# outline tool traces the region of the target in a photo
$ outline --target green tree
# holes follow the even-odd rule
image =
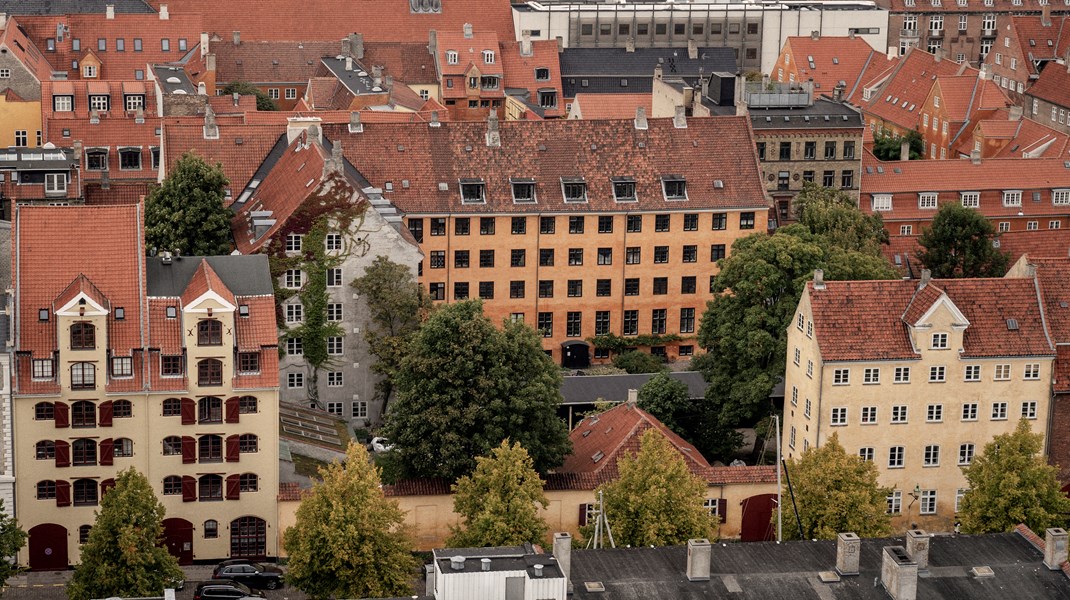
[[[474,470],[476,456],[484,455],[507,438],[519,443],[531,454],[536,471],[543,472],[560,464],[571,449],[565,422],[555,413],[561,401],[559,369],[542,350],[541,337],[526,324],[505,322],[500,330],[484,316],[481,301],[473,300],[446,305],[435,310],[412,338],[395,378],[397,396],[386,418],[385,433],[394,443],[406,477],[442,477],[453,480]]]
[[[890,517],[886,513],[886,498],[889,490],[878,486],[878,470],[873,462],[863,460],[856,455],[847,453],[839,442],[837,434],[833,434],[823,445],[807,449],[799,458],[788,461],[787,465],[803,530],[799,534],[801,539],[833,539],[841,532],[854,532],[863,537],[878,537],[892,535]],[[797,528],[795,520],[787,518],[783,525],[786,537]]]
[[[888,236],[880,214],[867,215],[859,209],[857,201],[844,191],[807,182],[793,202],[800,223],[808,228],[812,233],[824,236],[830,244],[845,250],[854,250],[870,255],[879,255],[882,245],[888,243]]]
[[[1070,501],[1060,489],[1056,467],[1048,465],[1043,455],[1043,434],[1032,433],[1028,421],[1022,418],[1014,432],[999,435],[993,438],[968,466],[961,467],[970,487],[961,500],[959,515],[963,533],[986,533],[1011,531],[1017,524],[1024,523],[1034,531],[1041,532],[1050,527],[1066,527]]]
[[[451,527],[452,533],[446,543],[450,547],[516,546],[526,542],[541,543],[550,527],[539,514],[539,507],[547,508],[548,501],[543,491],[544,484],[533,467],[532,459],[519,443],[511,445],[507,439],[488,456],[478,457],[475,471],[470,475],[463,476],[454,485],[454,512],[461,516],[462,524],[458,527]]]
[[[648,380],[638,391],[637,406],[651,414],[671,430],[683,436],[687,436],[687,429],[683,426],[692,411],[690,392],[687,385],[683,382],[673,378],[666,372],[660,372]]]
[[[240,81],[235,81],[227,84],[223,89],[223,95],[229,95],[236,93],[243,96],[252,95],[256,96],[256,106],[258,111],[277,111],[278,107],[275,101],[271,98],[263,90],[248,82]]]
[[[879,160],[888,161],[901,160],[901,144],[904,137],[888,133],[882,133],[874,137],[874,154]],[[914,160],[922,158],[924,154],[924,142],[919,132],[914,129],[907,133],[906,138],[909,143],[909,159]]]
[[[153,188],[145,198],[145,225],[146,247],[186,255],[225,255],[231,252],[231,212],[224,204],[224,189],[229,183],[220,165],[211,166],[193,153],[186,153],[179,160],[160,186]]]
[[[991,222],[975,209],[964,207],[959,202],[946,202],[941,205],[930,226],[923,230],[919,242],[923,249],[918,251],[917,257],[924,267],[931,270],[933,278],[947,278],[1002,277],[1007,269],[1008,257],[1004,252],[993,246],[992,240],[996,234]]]
[[[4,510],[4,504],[0,499],[0,558],[8,558],[9,560],[0,560],[0,581],[5,581],[11,577],[18,574],[22,569],[14,562],[14,558],[27,541],[27,534],[18,524],[16,520]],[[0,595],[2,595],[2,589],[0,589]]]
[[[75,567],[73,577],[67,585],[67,595],[72,600],[86,600],[93,598],[159,596],[172,582],[183,577],[177,561],[162,544],[164,507],[156,497],[147,478],[132,467],[118,473],[114,487],[101,497],[100,507],[87,541],[81,548],[81,563]]]
[[[411,584],[417,564],[411,553],[412,543],[404,526],[405,515],[396,502],[386,498],[380,484],[379,470],[371,463],[363,446],[350,442],[344,464],[336,461],[319,471],[323,481],[316,481],[297,509],[295,524],[284,531],[283,544],[288,556],[287,582],[316,599],[409,596],[412,592]]]
[[[619,478],[597,488],[603,495],[604,508],[616,545],[663,546],[682,544],[693,538],[708,538],[712,534],[713,520],[704,502],[707,485],[703,479],[691,473],[681,455],[660,432],[650,429],[642,435],[639,452],[633,455],[625,453],[618,461]],[[582,531],[583,536],[589,538],[593,535],[594,523],[589,523]]]
[[[758,234],[739,239],[733,244],[731,255],[720,262],[720,271],[715,280],[715,290],[720,293],[707,304],[697,340],[708,352],[692,361],[693,368],[702,371],[708,383],[704,428],[730,435],[728,428],[751,425],[770,411],[769,393],[783,376],[785,366],[787,330],[805,284],[811,278],[815,269],[823,269],[827,280],[884,279],[897,277],[890,264],[879,255],[838,247],[823,236],[811,233],[804,225],[796,224],[778,229],[774,235]],[[706,455],[724,457],[724,448],[692,440]]]
[[[376,384],[378,398],[382,400],[382,415],[385,415],[393,393],[393,380],[405,353],[405,347],[431,309],[431,301],[408,267],[394,262],[384,256],[378,256],[365,270],[365,274],[352,282],[351,286],[364,298],[371,316],[365,327],[364,336],[371,352],[378,359],[371,369],[383,377]]]
[[[624,370],[630,374],[656,373],[666,369],[664,362],[659,358],[648,353],[635,350],[631,350],[618,355],[613,360],[613,366]]]

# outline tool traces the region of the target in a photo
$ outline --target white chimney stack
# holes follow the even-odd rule
[[[629,407],[635,407],[637,403],[638,397],[638,389],[629,389],[627,393],[627,400],[626,402]]]
[[[204,59],[209,51],[209,36],[207,32],[202,32],[200,35],[199,49],[201,58]]]
[[[711,542],[707,539],[689,539],[687,545],[687,577],[689,581],[706,581],[710,580],[711,565]]]
[[[907,555],[916,563],[919,571],[927,571],[928,567],[929,549],[931,536],[923,530],[916,530],[912,529],[907,531],[906,538],[906,547]]]
[[[463,32],[464,38],[469,39],[473,38],[473,25],[470,23],[463,23]]]
[[[240,35],[240,31],[233,31],[232,34],[232,39],[233,45],[237,46],[240,45],[241,41]]]
[[[634,122],[635,129],[640,130],[648,130],[648,124],[645,107],[640,106],[636,108],[636,116]]]
[[[109,3],[106,7],[106,19],[113,20],[115,17],[115,6]]]
[[[563,574],[566,581],[569,581],[570,573],[572,538],[568,532],[555,532],[553,538],[553,555],[557,561],[559,567]]]
[[[687,128],[686,111],[685,107],[682,105],[678,105],[674,107],[673,124],[675,128]]]
[[[837,539],[836,552],[836,572],[842,576],[855,575],[859,575],[859,568],[860,548],[861,542],[859,537],[853,532],[838,533]]]
[[[459,571],[464,570],[465,564],[465,557],[460,555],[455,555],[450,558],[451,568],[452,570]]]
[[[1044,564],[1051,570],[1060,570],[1063,563],[1067,561],[1068,551],[1068,535],[1067,531],[1061,528],[1050,528],[1045,531]]]
[[[817,269],[814,271],[813,282],[813,288],[816,290],[823,290],[826,288],[825,283],[823,277],[823,269]]]
[[[167,4],[161,4],[159,11],[159,20],[169,20],[169,10]]]
[[[491,562],[492,562],[490,558],[482,558],[480,562],[481,562],[481,571],[485,572],[489,572],[491,569]]]
[[[917,586],[918,568],[917,563],[913,562],[907,554],[906,549],[901,546],[890,546],[884,548],[882,553],[883,557],[881,573],[881,582],[893,600],[916,600],[917,594]]]
[[[931,269],[922,269],[920,281],[919,286],[919,290],[925,287],[930,282],[931,278]]]

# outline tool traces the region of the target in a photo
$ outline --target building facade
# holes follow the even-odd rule
[[[16,496],[19,520],[30,536],[21,558],[33,569],[59,570],[78,562],[80,545],[89,534],[101,496],[109,491],[118,472],[131,466],[147,476],[167,512],[164,544],[182,563],[231,557],[265,557],[277,555],[278,427],[278,358],[273,301],[266,259],[259,257],[145,258],[142,215],[139,205],[72,207],[19,206],[13,222],[15,299],[14,429],[16,447],[26,449],[16,456],[16,471],[27,475]],[[99,236],[74,236],[62,245],[54,244],[55,227],[64,232],[86,227]]]

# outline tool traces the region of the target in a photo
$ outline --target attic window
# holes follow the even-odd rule
[[[550,69],[545,67],[535,68],[535,77],[536,81],[546,81],[550,80]]]
[[[249,305],[243,304],[238,306],[238,312],[240,317],[249,317],[250,313]]]
[[[466,204],[479,203],[486,203],[485,188],[485,182],[481,179],[460,179],[460,187],[462,203]]]
[[[484,50],[482,53],[483,59],[485,64],[495,64],[495,52],[492,50]]]
[[[44,322],[49,321],[50,316],[49,309],[45,308],[41,308],[39,311],[39,321]]]
[[[166,318],[171,319],[177,318],[177,308],[174,306],[166,306],[165,312]]]
[[[1019,330],[1019,325],[1016,319],[1006,319],[1007,329],[1012,331]]]
[[[459,55],[457,51],[453,50],[446,50],[446,56],[447,64],[453,65],[458,64]]]
[[[612,177],[611,180],[613,184],[614,198],[616,202],[637,202],[636,187],[636,183],[633,177]]]
[[[514,203],[536,203],[535,182],[533,179],[510,179],[512,194]]]
[[[114,316],[116,320],[125,320],[125,307],[117,307],[114,311]]]
[[[604,458],[604,454],[605,453],[600,450],[593,455],[592,456],[592,462],[597,463]]]
[[[564,201],[567,203],[587,203],[586,188],[586,184],[583,178],[561,178]]]
[[[663,189],[664,195],[666,200],[687,200],[686,181],[684,177],[679,175],[667,175],[662,177]]]
[[[1003,206],[1007,207],[1022,206],[1022,192],[1019,190],[1007,190],[1003,192]]]

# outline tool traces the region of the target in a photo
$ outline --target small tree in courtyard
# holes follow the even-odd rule
[[[160,252],[177,252],[183,255],[225,255],[231,252],[231,212],[224,204],[224,189],[229,182],[219,165],[212,166],[192,153],[186,153],[177,162],[161,185],[152,189],[145,198],[145,226],[146,248],[155,248]]]

